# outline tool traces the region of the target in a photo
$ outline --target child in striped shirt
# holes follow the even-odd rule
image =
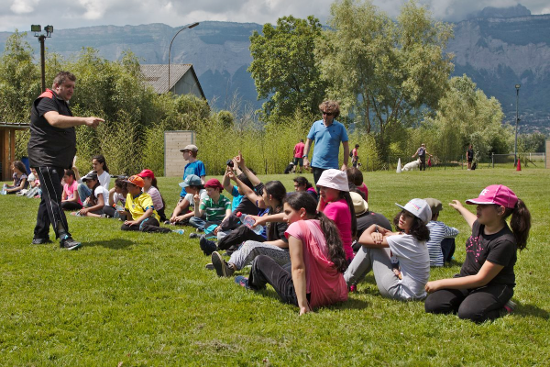
[[[430,267],[439,267],[443,266],[445,262],[450,262],[455,250],[455,237],[460,233],[456,228],[447,226],[443,222],[438,221],[439,213],[443,208],[441,201],[433,198],[426,198],[425,201],[429,204],[432,211],[432,220],[426,225],[430,231],[430,240],[426,243],[430,258]]]

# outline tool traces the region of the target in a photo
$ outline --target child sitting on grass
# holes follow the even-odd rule
[[[223,187],[219,180],[212,178],[206,182],[205,187],[208,197],[206,200],[201,200],[199,195],[195,194],[193,198],[194,202],[194,216],[190,219],[189,224],[201,231],[216,226],[211,232],[214,235],[221,235],[220,230],[220,223],[231,215],[231,201],[221,194]],[[203,234],[201,237],[201,241],[206,238]],[[206,219],[201,219],[204,214]]]
[[[120,216],[120,212],[124,210],[126,199],[128,192],[126,185],[125,178],[121,177],[117,177],[115,181],[115,186],[109,190],[109,198],[108,205],[105,206],[103,210],[106,216],[113,218],[121,218],[121,220],[126,220],[126,216]]]
[[[29,185],[29,189],[28,190],[25,194],[26,197],[31,198],[36,198],[34,197],[40,198],[40,197],[42,193],[40,179],[39,181],[38,175],[35,168],[31,168],[31,172],[28,178]]]
[[[94,170],[82,178],[82,182],[86,184],[91,193],[91,195],[87,198],[83,204],[83,208],[76,212],[71,213],[72,215],[81,216],[100,217],[104,214],[103,209],[108,201],[109,192],[100,184],[97,173]]]
[[[348,181],[356,186],[356,188],[364,194],[364,198],[367,202],[368,204],[368,189],[366,185],[363,181],[363,175],[361,171],[357,168],[355,167],[351,167],[353,168],[348,168],[346,172],[348,179]]]
[[[427,202],[421,199],[413,199],[404,206],[397,204],[402,210],[394,219],[394,225],[403,232],[394,233],[377,225],[373,225],[363,232],[358,242],[362,245],[344,275],[348,285],[354,285],[368,273],[372,270],[379,290],[382,296],[393,299],[403,301],[424,299],[426,295],[424,287],[428,281],[430,273],[430,263],[426,242],[429,238],[429,231],[426,226],[431,217],[431,210]],[[392,261],[394,257],[398,262]]]
[[[133,218],[130,220],[126,220],[121,227],[121,230],[126,231],[138,231],[147,232],[168,233],[172,231],[170,229],[160,227],[159,218],[158,214],[154,208],[152,199],[149,194],[142,192],[142,188],[144,187],[144,182],[142,178],[136,175],[134,175],[125,180],[128,193],[125,206],[125,212],[119,214],[125,214],[127,218]],[[176,233],[184,234],[182,230]]]
[[[275,290],[283,302],[298,306],[301,315],[306,313],[317,307],[330,305],[348,300],[348,293],[343,274],[347,266],[346,256],[343,248],[338,229],[331,220],[322,213],[316,211],[317,202],[306,192],[295,192],[289,194],[285,199],[284,207],[285,219],[289,226],[285,234],[288,240],[291,263],[290,270],[280,266],[277,262],[268,256],[262,255],[255,258],[250,271],[249,278],[239,276],[235,278],[235,282],[245,287],[255,290],[263,289],[269,283]]]
[[[79,210],[83,207],[79,197],[78,190],[78,184],[76,180],[75,173],[70,169],[66,169],[63,179],[64,182],[62,195],[61,206],[63,210]]]
[[[488,320],[492,320],[512,311],[515,305],[511,300],[514,290],[516,280],[514,270],[517,259],[517,250],[525,250],[531,225],[531,215],[523,201],[519,199],[513,191],[502,185],[491,185],[482,190],[478,198],[466,200],[466,204],[477,205],[477,214],[473,214],[456,199],[450,205],[460,213],[472,229],[472,234],[466,242],[466,258],[459,273],[452,278],[427,282],[425,288],[429,295],[425,303],[425,312],[440,314],[457,313],[459,318],[481,323]],[[512,215],[509,227],[505,219]]]
[[[137,175],[143,179],[144,183],[143,191],[151,196],[155,209],[159,215],[161,223],[166,221],[165,210],[165,203],[160,192],[158,188],[157,180],[152,170],[145,169]]]
[[[439,213],[443,208],[441,201],[433,198],[426,198],[425,200],[430,206],[432,213],[432,217],[427,226],[430,231],[430,238],[426,245],[428,249],[430,258],[430,266],[435,267],[442,267],[445,262],[450,262],[455,250],[455,237],[460,233],[456,228],[447,226],[443,222],[439,221]]]
[[[27,178],[28,180],[28,173],[24,164],[20,161],[14,161],[11,165],[11,170],[14,172],[12,177],[13,179],[13,185],[4,185],[2,192],[2,194],[15,194],[26,188],[28,185]]]
[[[185,189],[187,193],[183,199],[179,201],[173,212],[169,222],[164,224],[181,225],[185,225],[189,224],[189,220],[194,216],[194,195],[199,195],[200,202],[201,201],[208,199],[207,193],[199,176],[192,174],[186,177],[184,181],[179,184],[179,186]],[[197,233],[191,233],[190,238],[198,237]]]

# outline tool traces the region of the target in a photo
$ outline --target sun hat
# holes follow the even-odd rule
[[[223,190],[223,186],[218,179],[214,178],[210,178],[205,184],[205,188],[218,188],[222,190]]]
[[[368,211],[368,204],[363,198],[361,195],[355,192],[350,192],[350,196],[352,200],[356,216],[359,216],[363,214]]]
[[[196,145],[190,144],[184,147],[184,148],[180,150],[180,152],[189,151],[198,152],[198,147]]]
[[[430,221],[432,217],[432,213],[429,205],[424,199],[414,198],[408,202],[405,206],[395,203],[397,206],[405,210],[421,220],[425,225]]]
[[[155,177],[153,171],[149,169],[144,169],[137,175],[143,178],[147,177],[148,178],[154,179]]]
[[[194,186],[202,186],[203,184],[200,177],[196,175],[192,174],[190,175],[188,175],[183,182],[179,183],[179,186],[185,188],[185,187]]]
[[[427,198],[423,199],[428,203],[432,212],[432,215],[437,213],[443,210],[443,207],[442,202],[437,199],[433,198]]]
[[[136,175],[133,175],[128,178],[128,179],[123,182],[126,182],[132,184],[141,188],[145,187],[144,186],[144,182],[142,178],[140,176]]]
[[[93,171],[88,172],[83,178],[82,176],[82,181],[85,182],[89,180],[98,180],[97,172],[92,170]]]
[[[318,186],[326,187],[335,189],[341,191],[349,192],[349,188],[347,176],[346,172],[340,170],[334,169],[329,169],[322,172],[321,176],[316,184]]]
[[[503,185],[490,185],[481,191],[478,197],[474,199],[470,199],[466,200],[466,203],[471,205],[484,204],[490,204],[501,205],[507,208],[514,208],[518,201],[518,197],[516,195],[512,190],[507,187]]]

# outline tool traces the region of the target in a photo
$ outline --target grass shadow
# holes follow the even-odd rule
[[[349,301],[337,303],[329,306],[324,306],[318,309],[364,309],[368,306],[368,302],[364,300],[349,297],[348,300]],[[269,287],[255,292],[258,294],[261,294],[262,296],[272,298],[278,300],[282,302],[282,300],[274,289]],[[349,295],[351,296],[351,292]]]
[[[513,314],[522,317],[526,317],[533,316],[538,317],[542,319],[549,320],[550,316],[549,312],[536,306],[529,304],[524,305],[520,304],[518,304],[518,306]]]
[[[108,248],[115,250],[119,250],[124,249],[134,244],[135,243],[127,239],[113,239],[111,240],[104,241],[84,242],[82,243],[83,247],[93,247],[100,246]]]

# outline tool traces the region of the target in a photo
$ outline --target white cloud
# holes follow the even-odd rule
[[[14,0],[10,8],[15,14],[25,14],[33,12],[36,4],[38,3],[38,0]]]
[[[175,27],[198,21],[214,20],[223,21],[265,23],[275,23],[279,17],[290,15],[302,18],[313,15],[325,22],[330,15],[331,0],[158,0],[57,0],[53,1],[39,0],[0,0],[0,31],[13,31],[16,27],[21,31],[27,30],[31,24],[51,23],[58,29],[64,29],[100,25],[134,25],[156,23],[162,23]],[[514,0],[417,0],[429,8],[435,18],[450,21],[462,20],[470,13],[479,11],[488,6],[500,7],[516,5],[520,1]],[[374,0],[375,5],[392,17],[397,16],[405,0]],[[547,0],[522,0],[521,4],[530,9],[533,14],[550,13],[550,6]]]

